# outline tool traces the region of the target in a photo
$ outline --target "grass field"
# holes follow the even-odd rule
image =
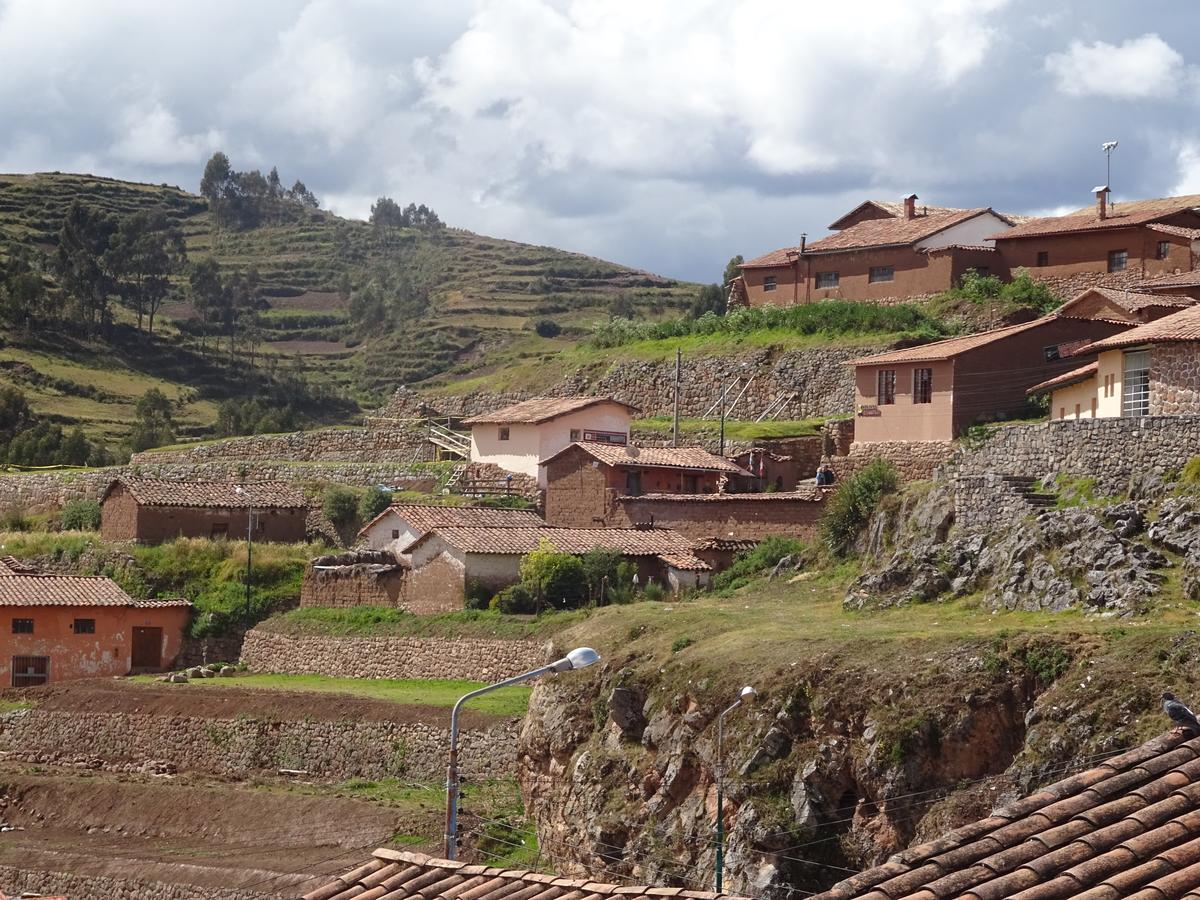
[[[232,687],[274,691],[296,691],[343,694],[364,698],[406,704],[444,708],[450,708],[463,695],[484,685],[480,682],[457,680],[405,680],[338,678],[318,675],[261,674],[242,674],[234,678],[195,679],[188,685],[206,689],[219,689]],[[481,712],[508,717],[523,716],[527,708],[531,687],[518,686],[499,690],[469,702],[468,707]],[[156,676],[135,676],[133,680],[140,683],[152,683]]]

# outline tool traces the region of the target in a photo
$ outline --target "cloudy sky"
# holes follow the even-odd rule
[[[187,0],[0,0],[0,172],[79,171],[197,188],[204,162],[215,148],[227,152],[236,168],[277,166],[286,182],[302,178],[334,212],[363,218],[377,195],[431,204],[447,222],[483,233],[577,250],[678,277],[714,281],[734,252],[750,256],[818,234],[840,213],[869,197],[895,199],[913,190],[927,203],[1028,212],[1081,207],[1104,176],[1102,140],[1119,139],[1112,180],[1116,199],[1200,190],[1200,3],[1114,0],[846,0],[830,4],[780,0]]]

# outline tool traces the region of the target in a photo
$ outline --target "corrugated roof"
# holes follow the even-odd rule
[[[309,500],[302,491],[285,482],[257,481],[243,483],[194,481],[175,481],[134,477],[122,477],[110,484],[105,496],[118,484],[123,485],[141,506],[182,507],[244,508],[252,504],[255,509],[281,508],[300,509],[309,507]],[[240,487],[245,493],[237,493]]]
[[[942,900],[951,898],[1035,900],[1120,900],[1165,900],[1200,897],[1200,739],[1173,732],[1054,783],[938,839],[898,853],[883,864],[845,879],[815,900],[898,900],[903,897]]]
[[[852,360],[851,365],[869,365],[910,362],[935,361],[949,359],[997,340],[1039,327],[1057,318],[1053,315],[1048,315],[1028,322],[987,331],[975,334],[938,341],[914,347],[892,351]]]
[[[1089,364],[1067,372],[1042,382],[1030,388],[1025,392],[1029,395],[1060,388],[1085,381],[1095,376],[1098,371],[1098,360]]]
[[[680,469],[698,471],[718,471],[750,477],[752,473],[730,461],[700,448],[639,447],[632,445],[618,445],[599,442],[575,442],[542,462],[545,464],[577,448],[605,465]]]
[[[621,886],[584,879],[572,879],[520,870],[499,868],[434,858],[418,853],[384,848],[376,851],[367,863],[344,874],[327,885],[305,894],[300,900],[329,900],[358,897],[368,900],[383,898],[387,900],[487,900],[491,898],[535,898],[539,900],[560,900],[569,896],[578,900],[662,900],[669,897],[684,900],[736,900],[732,896],[705,891],[693,891],[675,887]]]
[[[547,524],[534,510],[479,507],[461,507],[415,504],[392,504],[359,531],[362,535],[379,522],[393,513],[423,532],[442,526],[471,526],[496,528],[513,527],[538,527]]]
[[[569,397],[540,397],[527,400],[464,420],[465,425],[488,424],[537,424],[603,403],[611,403],[625,407],[632,412],[639,411],[636,407],[609,397],[583,396]]]
[[[814,255],[873,247],[896,246],[907,246],[930,237],[944,230],[993,211],[988,208],[979,208],[921,215],[909,220],[903,217],[866,220],[808,245],[804,255]]]
[[[537,528],[509,528],[497,529],[466,527],[441,527],[428,532],[403,550],[408,553],[436,537],[464,553],[523,555],[537,549],[545,541],[560,553],[582,554],[597,548],[613,549],[630,556],[658,556],[669,554],[682,558],[692,556],[691,541],[677,532],[663,529],[587,529],[546,527]],[[700,568],[709,567],[697,559]]]
[[[1156,219],[1176,214],[1200,206],[1200,195],[1187,196],[1118,203],[1111,207],[1105,219],[1099,219],[1096,207],[1086,207],[1063,216],[1036,218],[1007,230],[988,236],[994,240],[1013,239],[1083,231],[1103,230],[1144,225]]]
[[[1147,324],[1139,326],[1085,346],[1080,352],[1092,353],[1110,349],[1146,344],[1190,342],[1200,341],[1200,306],[1192,306]]]

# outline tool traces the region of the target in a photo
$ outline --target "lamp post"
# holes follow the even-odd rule
[[[251,615],[251,584],[252,562],[252,542],[254,509],[251,495],[240,485],[235,485],[234,489],[237,494],[246,498],[247,504],[247,563],[245,579],[245,611],[248,628]]]
[[[721,894],[723,889],[724,845],[723,782],[723,738],[725,717],[745,703],[753,703],[757,696],[757,691],[751,686],[744,686],[739,693],[738,699],[719,715],[718,722],[716,771],[717,803],[716,826],[715,891]]]
[[[555,674],[588,667],[600,660],[599,654],[591,648],[581,647],[573,650],[564,657],[550,664],[470,692],[459,698],[452,710],[450,726],[450,739],[446,788],[446,823],[444,853],[446,859],[455,860],[457,853],[457,825],[459,782],[457,758],[458,718],[461,708],[469,700],[497,689],[514,685],[548,674]]]

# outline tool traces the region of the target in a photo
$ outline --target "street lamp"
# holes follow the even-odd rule
[[[757,691],[751,686],[744,686],[739,693],[738,699],[719,715],[718,724],[716,771],[715,775],[717,791],[716,834],[715,887],[716,893],[722,893],[723,885],[724,851],[723,778],[723,738],[725,717],[745,703],[753,703],[757,697]]]
[[[240,485],[234,485],[234,492],[246,498],[247,504],[247,563],[245,579],[245,611],[248,628],[251,616],[251,583],[252,561],[252,534],[254,510],[251,495]]]
[[[600,655],[590,647],[581,647],[573,650],[564,657],[550,664],[470,692],[459,698],[452,710],[450,726],[450,740],[446,789],[446,823],[444,855],[447,860],[456,860],[457,821],[459,788],[458,767],[457,763],[458,719],[461,708],[469,700],[497,689],[514,685],[548,674],[556,674],[588,667],[600,660]]]

